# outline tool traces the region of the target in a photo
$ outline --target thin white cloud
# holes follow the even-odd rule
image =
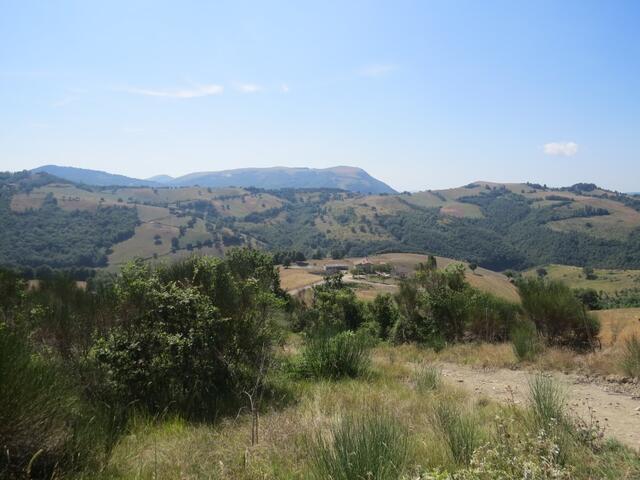
[[[257,84],[248,83],[245,83],[241,84],[236,84],[235,87],[239,92],[244,93],[257,93],[262,91],[263,87]]]
[[[366,77],[381,77],[389,74],[398,68],[397,66],[390,64],[371,64],[373,65],[368,65],[358,70],[358,75]]]
[[[543,150],[545,154],[555,156],[566,156],[568,157],[576,155],[578,151],[578,144],[574,142],[552,142],[544,145]]]
[[[195,98],[222,94],[224,90],[223,86],[215,84],[209,84],[207,85],[201,85],[187,89],[153,89],[131,88],[124,89],[129,93],[146,96],[170,98],[183,99]]]
[[[281,93],[288,93],[290,89],[288,85],[283,83],[282,85],[281,83],[280,89]]]

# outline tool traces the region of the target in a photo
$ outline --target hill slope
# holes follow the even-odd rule
[[[107,254],[110,268],[136,257],[151,259],[177,257],[195,252],[220,255],[228,248],[244,245],[276,251],[295,250],[310,256],[356,257],[387,252],[426,253],[473,262],[491,270],[523,270],[540,264],[560,264],[601,268],[640,269],[640,199],[584,184],[562,189],[553,189],[531,184],[500,184],[479,182],[455,189],[388,195],[369,195],[333,189],[262,189],[202,187],[92,187],[73,184],[46,175],[22,173],[0,177],[0,228],[17,241],[22,237],[26,243],[44,251],[48,240],[38,225],[45,217],[73,223],[78,216],[64,214],[78,211],[98,215],[110,214],[108,228],[113,228],[114,236],[94,238],[85,251],[97,252],[92,258]],[[62,267],[77,267],[72,258],[42,258],[21,247],[19,256],[11,243],[1,243],[0,263],[37,268],[41,262]],[[127,207],[136,211],[139,223],[131,236],[120,242],[120,231],[130,232],[130,218],[126,210],[105,211],[109,207]],[[67,248],[62,234],[55,251]],[[79,266],[93,266],[96,261],[85,261]],[[98,219],[86,217],[87,224]]]
[[[89,185],[102,186],[156,186],[161,184],[153,181],[137,179],[121,175],[113,174],[102,171],[53,165],[46,165],[31,170],[36,173],[43,172],[71,182]]]
[[[44,172],[72,182],[98,186],[181,186],[196,186],[216,188],[221,187],[252,187],[268,189],[297,188],[330,188],[362,193],[397,193],[391,187],[376,179],[360,168],[343,166],[323,169],[277,167],[269,168],[250,168],[208,172],[192,173],[176,178],[165,175],[158,175],[145,180],[132,178],[100,171],[52,165],[47,165],[31,170],[35,172]]]
[[[185,186],[198,185],[208,187],[223,187],[227,186],[248,187],[255,187],[269,189],[294,188],[334,188],[363,193],[396,193],[393,189],[384,183],[374,178],[362,169],[353,167],[336,167],[323,169],[276,167],[271,168],[252,168],[228,170],[216,172],[205,172],[189,174],[169,181],[166,185],[179,186]]]

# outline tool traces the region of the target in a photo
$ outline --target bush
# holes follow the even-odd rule
[[[115,285],[117,325],[94,345],[91,357],[104,373],[102,395],[122,404],[135,403],[155,413],[166,409],[197,417],[213,415],[223,408],[235,406],[243,391],[259,382],[273,359],[272,348],[278,337],[272,317],[274,311],[283,305],[277,297],[279,287],[277,274],[268,256],[258,252],[245,250],[230,253],[224,261],[212,258],[195,258],[155,271],[140,263],[127,265]]]
[[[513,303],[500,298],[488,293],[480,292],[476,291],[470,299],[469,309],[470,308],[469,322],[467,328],[468,332],[476,339],[481,341],[494,342],[507,340],[510,332],[516,323],[519,310],[519,306]]]
[[[625,340],[623,354],[622,367],[625,374],[636,378],[640,378],[640,339],[634,335],[633,336]]]
[[[536,278],[530,278],[518,281],[518,287],[522,301],[522,306],[529,319],[534,322],[538,331],[551,343],[568,346],[577,349],[588,349],[594,347],[600,328],[600,324],[596,317],[588,313],[581,301],[577,299],[571,289],[561,282]]]
[[[397,342],[410,342],[427,343],[435,338],[447,341],[454,341],[462,338],[470,313],[469,304],[473,292],[464,279],[464,269],[460,266],[450,268],[444,271],[438,271],[427,265],[419,265],[415,278],[406,279],[401,282],[396,297],[400,315],[392,333],[393,340]]]
[[[310,441],[309,452],[311,463],[312,477],[317,479],[348,480],[397,480],[403,474],[408,458],[408,432],[396,419],[386,414],[373,411],[357,416],[346,416],[338,423],[332,426],[328,436],[320,432]]]
[[[434,420],[436,425],[443,435],[452,457],[455,462],[462,465],[468,465],[476,448],[481,444],[482,438],[482,433],[476,420],[471,414],[462,412],[454,403],[442,400],[436,406],[434,412]]]
[[[390,294],[381,294],[376,296],[373,302],[368,304],[368,312],[370,319],[379,325],[381,338],[386,339],[389,337],[390,333],[398,318],[398,310],[393,298]]]
[[[396,342],[405,342],[412,341],[440,348],[446,343],[461,340],[467,336],[486,341],[499,341],[507,339],[510,330],[515,323],[520,309],[517,305],[471,287],[465,280],[463,267],[454,265],[443,271],[436,270],[433,265],[419,265],[415,278],[406,279],[401,282],[396,297],[399,313],[399,317],[389,336]]]
[[[530,321],[526,320],[517,324],[512,330],[511,335],[511,339],[514,353],[519,361],[532,361],[541,352],[543,347],[537,332],[535,324]]]
[[[320,335],[309,339],[302,354],[300,369],[300,373],[307,377],[337,379],[345,377],[355,378],[365,374],[369,371],[370,357],[370,349],[367,335],[347,331],[338,333],[334,336]]]
[[[90,406],[83,402],[80,395],[63,368],[33,351],[23,336],[0,322],[0,444],[2,451],[0,458],[0,478],[52,478],[56,471],[71,469],[90,462],[100,447],[98,442],[101,430]]]

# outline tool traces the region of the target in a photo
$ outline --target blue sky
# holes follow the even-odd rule
[[[398,189],[414,190],[455,186],[477,180],[532,181],[559,186],[587,180],[622,191],[640,191],[640,3],[616,1],[370,1],[272,2],[12,1],[0,0],[0,170],[20,170],[50,163],[99,169],[139,177],[253,166],[359,166]]]

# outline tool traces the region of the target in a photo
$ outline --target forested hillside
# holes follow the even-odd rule
[[[51,179],[34,177],[36,178],[5,177],[0,185],[0,222],[2,233],[0,237],[0,264],[7,266],[36,268],[36,274],[42,274],[48,267],[70,269],[103,267],[107,265],[107,255],[111,246],[133,236],[138,220],[136,209],[123,206],[98,206],[93,210],[64,210],[58,204],[58,200],[51,194],[45,195],[39,208],[16,212],[11,210],[11,200],[14,195],[21,192],[26,194],[37,184]]]
[[[590,184],[578,184],[561,190],[534,184],[495,184],[479,182],[455,189],[386,195],[366,195],[335,189],[286,189],[175,187],[92,187],[74,184],[49,175],[24,173],[2,176],[0,223],[5,233],[0,241],[0,264],[36,268],[45,265],[52,267],[116,267],[136,257],[150,260],[179,257],[194,251],[219,256],[228,248],[242,245],[274,251],[298,251],[307,256],[340,258],[392,251],[428,253],[469,261],[493,270],[520,269],[550,263],[607,268],[640,268],[640,201],[635,197],[604,190]]]

